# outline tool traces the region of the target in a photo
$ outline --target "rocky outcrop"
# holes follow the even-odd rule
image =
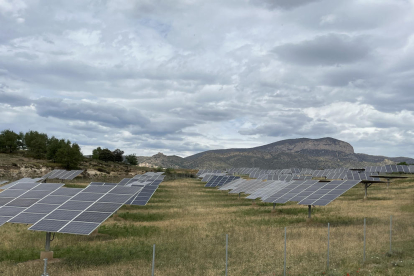
[[[151,157],[139,157],[138,161],[156,166],[178,168],[190,168],[190,169],[203,168],[253,167],[259,167],[265,169],[277,169],[295,167],[317,169],[345,167],[362,167],[374,165],[381,165],[394,164],[400,162],[414,163],[414,159],[403,157],[392,158],[381,156],[375,156],[355,153],[353,148],[349,143],[332,138],[313,139],[303,138],[285,140],[253,148],[235,149],[225,149],[208,151],[200,153],[184,158],[176,156],[169,156],[159,153]]]

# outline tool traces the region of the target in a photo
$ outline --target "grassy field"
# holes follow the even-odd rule
[[[307,207],[291,203],[276,206],[276,212],[272,213],[272,205],[260,203],[252,206],[252,201],[211,188],[203,188],[204,184],[194,178],[163,182],[147,206],[125,206],[99,228],[99,234],[94,236],[80,236],[64,234],[57,234],[51,245],[55,258],[48,268],[49,275],[151,275],[152,245],[156,243],[156,275],[225,275],[225,235],[229,233],[229,275],[283,275],[284,227],[287,227],[287,263],[288,275],[326,275],[327,223],[331,223],[330,236],[330,275],[414,275],[414,228],[413,224],[414,206],[414,179],[394,180],[387,191],[385,184],[374,184],[368,191],[369,198],[363,201],[364,191],[360,184],[326,207],[318,207],[314,209],[312,221],[307,221]],[[41,275],[43,262],[37,259],[44,247],[45,233],[28,231],[26,225],[6,224],[0,228],[0,275]],[[363,245],[363,218],[367,217],[367,254],[366,263],[362,265]],[[389,216],[393,215],[393,252],[389,255]],[[87,184],[76,183],[72,186],[82,186]]]

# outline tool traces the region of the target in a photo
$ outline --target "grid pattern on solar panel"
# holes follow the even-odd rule
[[[19,187],[25,187],[19,183],[4,192],[0,193],[0,199],[8,199],[3,202],[4,204],[0,208],[0,226],[7,222],[18,223],[29,223],[30,219],[32,219],[32,214],[24,214],[25,211],[30,208],[36,203],[40,201],[64,185],[62,184],[38,183],[30,189],[19,189]]]
[[[271,202],[275,203],[279,203],[283,204],[288,202],[289,201],[295,201],[294,199],[297,195],[305,190],[311,186],[319,182],[318,180],[307,180],[303,182],[299,181],[299,183],[294,188],[277,198],[276,194],[275,193],[272,197],[276,199]]]
[[[158,185],[147,185],[143,187],[141,191],[132,197],[126,204],[141,206],[145,206],[151,198],[157,189],[158,187]]]
[[[353,180],[373,181],[379,181],[381,180],[377,177],[374,177],[378,174],[376,173],[369,173],[363,172],[359,173],[354,171],[350,172],[348,172],[344,179]]]
[[[276,193],[289,185],[290,185],[291,182],[279,181],[277,181],[277,185],[276,185],[272,188],[271,188],[263,193],[261,197],[261,200],[264,201]]]
[[[267,199],[263,200],[264,202],[275,203],[276,199],[277,200],[284,195],[290,192],[302,184],[306,182],[306,180],[297,180],[289,182],[289,185],[286,186],[282,189],[266,198]]]
[[[234,180],[220,187],[219,190],[229,190],[233,189],[239,185],[247,181],[246,179],[240,178],[235,180]]]
[[[228,183],[234,180],[239,178],[240,177],[232,176],[216,176],[213,180],[213,178],[209,180],[210,181],[206,183],[205,187],[215,187],[219,186],[220,187],[227,183]]]
[[[244,193],[248,191],[254,187],[255,187],[255,185],[259,183],[263,183],[263,181],[258,179],[259,180],[248,180],[245,182],[244,182],[236,187],[231,191],[229,193],[231,194]]]
[[[359,180],[335,180],[337,181],[332,181],[323,186],[316,190],[311,194],[299,202],[298,204],[305,205],[314,205],[325,206],[360,182]]]
[[[34,183],[37,183],[39,181],[43,179],[39,178],[32,178],[34,179],[28,178],[23,178],[21,179],[8,184],[1,187],[0,188],[0,189],[5,190],[9,189],[9,188],[14,186],[15,185],[19,183],[33,183],[31,186],[27,186],[28,188],[26,189],[28,189],[34,186]]]
[[[135,194],[141,190],[141,187],[107,186],[89,186],[67,200],[34,224],[29,230],[87,235],[94,231],[97,227],[116,211]],[[99,196],[90,196],[90,194],[95,194]],[[87,196],[80,196],[83,194],[87,194]]]

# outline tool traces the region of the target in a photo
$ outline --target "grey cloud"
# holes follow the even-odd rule
[[[31,105],[32,101],[28,98],[24,96],[20,95],[16,93],[10,92],[6,92],[2,89],[7,88],[0,84],[0,103],[7,104],[11,106],[27,106]]]
[[[276,9],[290,9],[309,4],[313,2],[316,2],[320,0],[250,0],[250,4],[261,6],[271,10]]]
[[[52,99],[42,98],[37,101],[36,110],[39,115],[43,117],[52,117],[67,120],[76,120],[97,122],[105,126],[120,128],[131,126],[140,126],[144,127],[150,123],[149,119],[143,116],[140,111],[133,108],[129,109],[115,104],[110,104],[106,103],[102,104],[86,102],[71,102],[60,99]]]
[[[355,37],[347,35],[329,34],[322,36],[318,36],[311,40],[307,40],[296,44],[290,43],[284,44],[276,47],[271,51],[276,54],[280,60],[296,64],[309,66],[320,65],[332,65],[346,63],[352,63],[361,60],[369,54],[371,47],[366,43],[366,38],[361,36]]]
[[[272,122],[262,124],[255,128],[243,129],[239,130],[239,133],[243,135],[260,135],[278,137],[284,137],[301,136],[306,135],[310,137],[326,136],[328,134],[334,134],[337,130],[334,125],[330,125],[327,121],[319,119],[315,120],[302,113],[288,112],[289,113],[277,115]]]

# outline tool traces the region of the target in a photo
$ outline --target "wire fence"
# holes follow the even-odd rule
[[[395,217],[391,216],[386,218],[370,218],[344,225],[338,222],[324,224],[281,227],[264,225],[251,228],[246,227],[245,231],[240,231],[239,227],[234,228],[228,227],[228,233],[212,231],[207,233],[197,233],[195,229],[188,229],[179,233],[175,231],[168,232],[151,247],[147,252],[151,265],[146,268],[142,267],[137,271],[128,275],[257,275],[348,275],[354,275],[367,264],[379,264],[383,262],[389,262],[389,257],[401,255],[404,250],[404,242],[411,240],[413,228],[409,222],[402,217]],[[123,275],[120,269],[116,274],[107,275]]]

